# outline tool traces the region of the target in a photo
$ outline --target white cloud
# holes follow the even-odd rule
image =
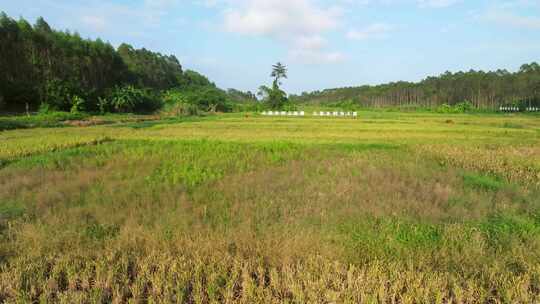
[[[367,5],[382,5],[389,6],[401,4],[402,5],[410,5],[417,6],[423,8],[444,8],[449,7],[464,1],[465,0],[339,0],[346,4]],[[535,0],[520,0],[523,1],[537,1]]]
[[[314,35],[310,36],[306,36],[298,37],[295,41],[294,39],[294,44],[296,48],[310,50],[320,50],[326,47],[328,43],[326,39],[321,36],[317,35]]]
[[[169,8],[169,7],[173,6],[178,3],[178,0],[144,0],[144,5],[147,7],[163,9]]]
[[[224,23],[225,27],[228,31],[247,34],[278,36],[284,36],[302,34],[313,34],[335,29],[338,25],[341,13],[339,9],[335,8],[324,8],[316,6],[312,1],[306,0],[291,0],[287,1],[275,0],[253,0],[251,1],[246,1],[241,5],[228,9],[225,13]]]
[[[222,1],[218,0],[197,0],[199,1],[195,1],[194,3],[210,8],[218,6],[218,4]]]
[[[300,49],[296,49],[289,52],[289,59],[294,61],[312,65],[317,64],[327,64],[338,63],[342,62],[346,59],[344,54],[340,52],[325,52],[309,50]]]
[[[483,20],[496,23],[504,26],[508,26],[517,28],[535,30],[540,30],[540,18],[533,16],[522,16],[515,14],[510,11],[496,10],[490,10],[485,13],[480,15],[479,18]]]
[[[289,58],[306,63],[331,63],[340,61],[344,57],[339,53],[326,50],[328,44],[324,35],[339,28],[343,10],[339,7],[333,6],[325,7],[312,0],[290,0],[286,1],[280,0],[228,0],[223,15],[223,27],[226,31],[243,35],[260,36],[268,37],[280,43],[284,43],[289,49]]]
[[[89,1],[82,5],[58,5],[58,8],[70,12],[67,18],[73,23],[72,27],[77,28],[77,23],[81,24],[85,27],[94,31],[103,32],[120,32],[127,33],[134,30],[133,24],[137,24],[138,29],[158,28],[161,24],[165,17],[169,15],[170,11],[178,5],[180,0],[145,0],[141,3],[117,4],[108,2],[96,1]]]
[[[92,29],[96,31],[101,31],[105,30],[107,26],[107,22],[102,16],[86,15],[81,17],[81,22]]]
[[[417,0],[418,3],[420,7],[440,8],[450,7],[451,6],[456,4],[460,2],[462,2],[462,0]]]
[[[374,23],[362,29],[352,29],[347,32],[347,38],[354,40],[380,39],[387,38],[390,32],[394,30],[394,26],[388,24],[382,23]]]

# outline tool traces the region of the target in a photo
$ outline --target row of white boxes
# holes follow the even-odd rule
[[[520,108],[518,107],[500,107],[499,110],[503,112],[519,112],[520,110]],[[536,112],[540,111],[540,108],[538,107],[527,107],[525,110],[525,111],[530,112]]]
[[[305,112],[303,111],[295,111],[291,112],[285,111],[263,111],[260,115],[267,116],[305,116]],[[357,117],[359,113],[355,112],[324,112],[320,111],[322,112],[313,112],[313,116],[324,116],[345,117]]]
[[[261,114],[265,116],[305,116],[305,112],[303,111],[295,111],[291,112],[283,111],[263,111]]]
[[[518,112],[519,110],[519,108],[517,107],[500,107],[499,110],[503,112]]]
[[[355,112],[313,112],[313,116],[328,116],[347,117],[357,117],[359,113]]]

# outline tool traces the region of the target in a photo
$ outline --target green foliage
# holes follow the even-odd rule
[[[509,247],[516,242],[524,242],[540,233],[540,224],[534,217],[522,216],[518,216],[511,214],[505,214],[497,212],[486,219],[480,226],[484,234],[485,234],[490,245],[496,248]]]
[[[436,112],[441,113],[453,113],[453,107],[445,103],[441,105],[436,109]]]
[[[231,111],[232,107],[227,95],[225,92],[213,86],[199,86],[195,87],[190,87],[186,89],[175,89],[165,92],[163,97],[165,104],[166,111],[171,110],[182,115],[194,115],[200,112],[227,112]]]
[[[291,111],[297,111],[298,109],[297,105],[287,100],[288,101],[284,102],[281,108],[282,110],[290,112]]]
[[[472,103],[466,100],[464,101],[459,103],[454,106],[455,112],[459,113],[463,113],[470,112],[474,107]]]
[[[499,164],[502,172],[524,172],[539,180],[535,168],[539,153],[538,137],[530,136],[539,121],[533,116],[508,116],[505,121],[523,124],[526,128],[509,131],[498,127],[502,122],[494,115],[463,115],[455,125],[444,124],[445,114],[376,112],[362,111],[362,121],[333,119],[322,124],[320,118],[307,117],[303,119],[257,118],[236,114],[188,117],[86,128],[41,129],[0,132],[2,168],[0,173],[0,292],[5,302],[210,302],[243,302],[340,303],[355,302],[482,303],[536,303],[540,289],[538,261],[540,226],[538,186],[519,178],[513,186],[484,191],[487,183],[482,177],[463,178],[461,172],[474,172],[477,176],[489,175]],[[460,161],[441,164],[435,155],[445,155]]]
[[[463,181],[465,186],[468,186],[475,189],[482,189],[492,191],[496,191],[504,187],[504,183],[500,181],[493,177],[486,175],[481,175],[470,173],[465,173],[463,176]]]
[[[373,86],[369,85],[350,87],[327,89],[321,91],[305,92],[299,95],[289,96],[297,103],[326,104],[349,100],[369,108],[395,107],[399,109],[412,106],[416,107],[436,109],[444,104],[454,105],[466,100],[471,101],[475,106],[475,110],[496,110],[503,105],[510,105],[524,107],[533,106],[540,107],[540,70],[537,63],[523,65],[519,71],[512,73],[505,70],[489,71],[472,71],[454,73],[446,72],[438,76],[430,76],[419,82],[409,82],[401,81]],[[468,104],[463,104],[462,112],[471,110]],[[440,111],[445,111],[442,107]]]
[[[228,89],[227,92],[228,98],[236,103],[252,104],[257,102],[258,101],[255,95],[250,91],[244,92],[234,89]]]
[[[46,114],[52,112],[53,112],[53,108],[52,110],[51,107],[48,103],[41,103],[38,109],[38,114]]]
[[[76,95],[72,97],[72,106],[70,110],[70,112],[74,114],[78,113],[86,111],[85,110],[85,105],[86,101],[82,98]]]
[[[83,231],[84,231],[83,235],[87,238],[98,241],[102,241],[106,239],[111,238],[117,235],[119,231],[119,227],[115,225],[109,225],[96,223],[92,223],[86,227]]]
[[[3,221],[5,221],[19,217],[23,215],[25,211],[25,208],[20,204],[10,201],[4,201],[0,206],[0,228]]]
[[[116,87],[111,91],[106,99],[100,99],[100,109],[104,112],[129,113],[148,113],[157,110],[161,105],[159,99],[155,96],[150,91],[136,88],[130,85],[126,86],[120,86]]]
[[[270,88],[266,86],[261,86],[259,89],[259,96],[263,97],[263,101],[267,106],[269,108],[275,110],[282,110],[285,105],[288,101],[286,93],[282,90],[279,87],[277,80],[274,80],[273,84],[274,85]]]
[[[80,120],[86,118],[88,115],[79,112],[75,113],[63,112],[46,110],[45,111],[46,107],[41,107],[42,111],[36,115],[24,116],[0,117],[0,131],[7,130],[41,127],[56,127],[63,126],[61,122],[68,120]]]
[[[232,112],[260,112],[264,110],[267,108],[265,104],[261,102],[257,101],[253,102],[245,103],[233,103],[232,106]]]
[[[440,113],[453,114],[464,113],[471,112],[473,109],[473,104],[468,101],[463,101],[452,106],[445,103],[436,108],[436,112]]]
[[[443,237],[442,230],[440,226],[423,223],[411,223],[403,220],[391,218],[386,219],[382,218],[368,218],[361,221],[345,221],[338,226],[338,232],[348,236],[344,244],[354,250],[361,248],[368,250],[379,255],[391,257],[399,256],[405,251],[415,249],[426,249],[438,247],[441,243]]]
[[[287,78],[287,68],[279,62],[277,64],[272,66],[272,71],[271,75],[274,79],[271,88],[264,85],[260,86],[258,94],[263,100],[267,107],[274,110],[279,110],[283,109],[288,104],[288,100],[287,95],[284,91],[280,89],[280,79]],[[288,107],[291,108],[292,107],[289,103]]]
[[[182,76],[179,84],[181,88],[186,89],[192,89],[201,87],[216,86],[211,82],[209,81],[207,77],[195,71],[191,70],[186,70],[184,74]]]
[[[73,91],[79,91],[75,89],[68,83],[59,79],[55,79],[46,82],[45,91],[45,99],[43,103],[48,105],[49,108],[58,111],[66,111],[71,109],[73,97],[72,98]]]
[[[201,112],[198,106],[193,104],[188,103],[184,101],[179,101],[177,102],[170,102],[166,103],[162,112],[163,113],[169,116],[196,116],[201,114]]]
[[[505,121],[502,125],[503,128],[516,129],[521,129],[525,128],[522,124],[511,122]]]
[[[287,78],[287,69],[282,63],[278,62],[278,63],[272,66],[272,70],[271,77],[273,77],[274,78],[276,83],[281,84],[279,81],[283,78]]]
[[[51,28],[43,18],[39,18],[33,26],[23,19],[15,21],[2,12],[0,16],[0,75],[0,111],[25,112],[27,103],[32,112],[43,104],[53,111],[94,112],[147,112],[156,110],[160,105],[153,95],[160,91],[175,88],[211,87],[218,90],[205,76],[189,70],[184,73],[178,59],[171,55],[164,55],[144,49],[134,49],[131,45],[121,44],[116,51],[113,46],[99,39],[93,40],[82,39],[77,33],[57,31]],[[216,93],[206,89],[201,98],[210,97],[207,107],[225,110],[224,103],[215,99]]]
[[[361,107],[358,103],[353,100],[342,100],[344,101],[340,101],[332,103],[328,103],[328,107],[340,109],[346,111],[358,111]]]
[[[125,44],[121,44],[118,49],[118,53],[123,62],[127,67],[127,71],[124,72],[129,83],[141,88],[152,88],[156,90],[164,90],[172,88],[182,84],[183,73],[182,68],[177,58],[173,55],[167,56],[144,49],[134,49],[131,45]]]

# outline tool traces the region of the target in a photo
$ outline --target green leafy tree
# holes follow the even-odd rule
[[[161,105],[157,97],[153,95],[150,91],[134,87],[134,86],[129,85],[127,86],[118,86],[111,90],[107,98],[100,99],[100,112],[117,112],[121,113],[142,112],[142,113],[156,111]]]
[[[146,102],[154,98],[144,98],[145,102],[138,102],[142,93],[151,95],[175,88],[211,87],[218,89],[205,76],[193,71],[184,72],[178,59],[172,55],[165,55],[145,49],[136,49],[127,44],[122,44],[116,50],[111,44],[100,40],[84,39],[76,32],[54,30],[43,18],[38,18],[34,25],[21,18],[16,21],[0,11],[0,111],[23,112],[27,109],[36,110],[41,107],[53,110],[69,111],[73,109],[88,111],[145,111],[149,108],[154,108],[155,102]],[[116,106],[112,106],[111,93],[116,99]],[[131,107],[127,96],[136,100]],[[84,100],[84,106],[74,100]],[[142,92],[134,93],[135,88]]]
[[[290,96],[291,100],[301,103],[328,104],[345,101],[352,101],[359,106],[374,107],[419,107],[450,111],[459,108],[469,111],[473,109],[497,109],[502,105],[514,105],[522,107],[529,106],[540,106],[540,64],[534,63],[525,64],[517,71],[512,73],[506,70],[500,70],[486,72],[472,70],[465,72],[446,72],[438,76],[430,76],[419,82],[407,82],[403,81],[373,86],[366,85],[362,86],[328,89],[321,91],[305,92],[298,96]],[[469,101],[465,107],[464,100]]]
[[[259,88],[258,96],[259,95],[270,109],[282,109],[288,101],[287,94],[280,87],[281,83],[280,80],[287,77],[287,70],[285,66],[279,62],[272,66],[272,71],[271,75],[274,79],[271,87],[270,87],[264,85]]]
[[[285,78],[286,80],[287,76],[287,68],[280,62],[278,62],[278,63],[272,66],[272,70],[271,77],[275,78],[274,79],[274,82],[278,84],[279,85],[281,85],[280,80],[280,79]]]

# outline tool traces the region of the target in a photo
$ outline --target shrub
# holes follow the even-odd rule
[[[85,105],[86,101],[82,98],[76,95],[72,97],[72,105],[70,111],[72,113],[79,113],[85,110]]]
[[[257,101],[256,102],[242,103],[234,103],[232,106],[232,111],[235,112],[260,112],[266,109],[267,108],[265,104],[261,102]]]
[[[196,108],[198,112],[204,111],[213,112],[217,111],[224,112],[231,112],[232,106],[225,92],[213,86],[207,86],[205,87],[200,87],[183,90],[174,89],[166,92],[163,97],[167,108],[171,108],[176,104],[181,104],[177,108],[187,109],[192,112]]]
[[[168,116],[193,116],[200,115],[200,113],[199,108],[195,105],[183,102],[177,102],[179,103],[175,103],[167,104],[163,109],[162,113]]]
[[[341,110],[348,111],[356,111],[360,109],[360,104],[351,99],[347,99],[349,100],[344,100],[333,103],[329,103],[328,106],[332,108],[343,109]]]
[[[50,105],[46,103],[41,103],[38,110],[38,114],[46,114],[50,112],[52,112],[51,106]]]
[[[70,101],[72,89],[68,84],[62,81],[57,79],[52,80],[47,82],[45,88],[45,104],[47,104],[50,109],[59,110],[68,110],[69,108]]]
[[[471,111],[475,108],[474,107],[472,103],[468,101],[465,101],[458,103],[453,106],[449,105],[445,103],[437,107],[436,112],[441,113],[466,113]]]
[[[293,103],[289,101],[285,103],[284,103],[282,107],[283,110],[286,111],[296,111],[298,109],[296,104]]]
[[[473,104],[470,102],[466,100],[462,102],[457,104],[454,106],[455,112],[459,113],[463,113],[470,112],[473,108]]]
[[[453,113],[453,109],[452,106],[449,105],[445,103],[437,107],[436,112],[443,113]]]
[[[147,90],[139,89],[132,86],[124,86],[120,87],[116,87],[108,94],[107,98],[99,98],[99,107],[101,112],[109,112],[128,113],[132,112],[145,113],[152,112],[160,108],[161,104],[156,96]]]
[[[468,186],[474,189],[482,189],[490,191],[496,191],[504,187],[504,183],[500,181],[493,177],[486,175],[481,175],[470,173],[465,173],[463,176],[464,185]]]

